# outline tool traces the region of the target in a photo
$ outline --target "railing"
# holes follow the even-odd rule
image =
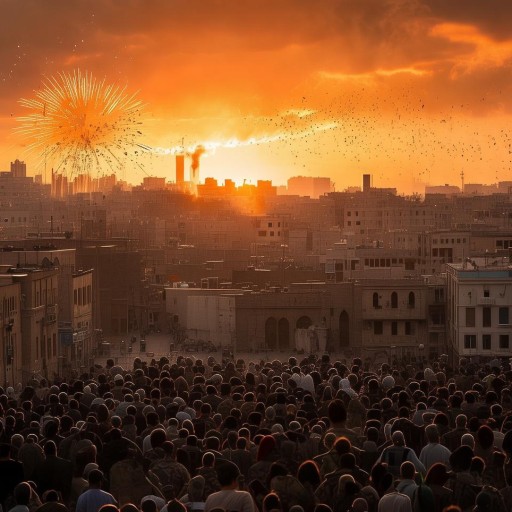
[[[487,297],[479,297],[478,300],[478,305],[488,306],[489,305],[495,305],[496,302],[495,298]]]

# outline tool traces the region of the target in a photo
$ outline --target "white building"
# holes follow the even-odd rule
[[[447,264],[447,321],[448,339],[455,353],[461,356],[508,357],[512,355],[512,322],[510,314],[512,303],[512,269],[507,258],[487,258],[483,259],[467,260],[462,264]]]

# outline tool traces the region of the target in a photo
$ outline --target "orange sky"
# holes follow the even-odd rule
[[[148,108],[141,142],[150,146],[172,147],[184,137],[187,146],[207,140],[224,140],[281,135],[279,142],[213,151],[201,160],[201,175],[244,180],[271,179],[280,184],[293,174],[331,176],[338,190],[360,183],[362,172],[372,172],[376,186],[397,186],[402,192],[423,191],[425,182],[460,184],[459,173],[464,170],[467,182],[492,182],[512,179],[511,113],[512,3],[502,0],[225,0],[24,0],[0,0],[0,169],[6,169],[13,158],[27,159],[30,174],[36,173],[36,156],[24,152],[24,141],[12,133],[16,117],[23,114],[18,98],[32,96],[44,77],[79,68],[137,91]],[[139,161],[147,174],[174,177],[173,157],[145,155]],[[128,163],[125,175],[131,182],[139,182],[145,174]]]

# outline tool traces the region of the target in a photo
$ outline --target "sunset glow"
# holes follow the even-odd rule
[[[58,0],[50,2],[4,0],[0,20],[0,148],[5,160],[26,159],[31,174],[41,173],[41,158],[29,151],[27,139],[15,130],[17,118],[26,114],[18,99],[33,97],[45,78],[82,69],[101,81],[137,93],[147,110],[136,162],[126,162],[126,179],[136,184],[147,174],[174,180],[174,154],[182,151],[192,153],[198,145],[204,147],[207,156],[202,163],[201,178],[247,180],[270,179],[281,185],[292,175],[330,176],[339,190],[358,183],[362,172],[372,172],[377,186],[396,186],[402,192],[423,191],[425,184],[459,183],[462,170],[468,182],[491,183],[512,178],[511,97],[512,38],[509,28],[512,16],[512,6],[508,2],[467,0],[462,9],[458,0],[376,0],[260,1],[172,0],[81,2]]]

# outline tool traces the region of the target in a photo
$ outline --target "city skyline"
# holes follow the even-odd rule
[[[252,181],[272,179],[275,184],[284,184],[290,176],[330,176],[338,191],[359,183],[361,173],[371,172],[378,187],[396,187],[401,192],[422,192],[426,184],[459,184],[462,170],[468,183],[493,183],[510,180],[511,140],[506,127],[510,119],[510,71],[512,43],[507,30],[512,13],[512,7],[497,1],[484,5],[476,1],[466,2],[463,10],[456,1],[418,0],[414,1],[252,2],[133,2],[128,6],[118,1],[96,3],[74,2],[17,2],[4,0],[0,31],[4,40],[0,50],[0,148],[4,161],[26,160],[31,174],[43,173],[36,155],[25,152],[26,141],[13,132],[23,112],[18,100],[32,96],[46,77],[79,69],[134,92],[146,104],[142,144],[159,150],[142,152],[118,177],[138,184],[147,175],[174,180],[174,157],[164,153],[183,143],[187,148],[210,142],[211,148],[201,159],[201,177]]]

